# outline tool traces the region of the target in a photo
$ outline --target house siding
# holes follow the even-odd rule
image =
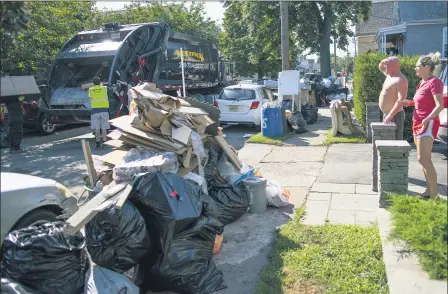
[[[407,28],[406,36],[404,40],[404,55],[420,55],[427,54],[431,52],[442,52],[443,32],[443,28],[447,26],[446,24],[431,24],[426,25],[409,25]]]
[[[369,50],[377,50],[378,48],[378,46],[376,42],[375,41],[375,35],[369,35],[365,36],[360,36],[358,37],[357,46],[357,50],[358,50],[357,54],[363,54],[367,52]]]

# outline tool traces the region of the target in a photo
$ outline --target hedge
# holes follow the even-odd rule
[[[354,94],[354,112],[356,117],[362,126],[365,127],[366,111],[365,102],[378,102],[383,83],[385,79],[385,75],[378,70],[378,65],[382,59],[388,57],[388,55],[380,53],[366,53],[358,56],[355,61],[354,78],[353,82]],[[415,66],[419,56],[406,56],[402,57],[398,56],[400,61],[402,73],[408,78],[408,92],[407,99],[412,99],[414,95],[418,83],[420,79],[416,76],[415,70]],[[405,107],[406,116],[404,134],[404,140],[413,141],[412,130],[412,117],[413,107]]]

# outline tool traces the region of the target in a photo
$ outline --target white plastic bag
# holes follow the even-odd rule
[[[283,207],[289,205],[289,201],[282,193],[282,189],[280,185],[276,182],[275,181],[267,180],[266,191],[266,195],[268,200],[268,204],[275,207]]]

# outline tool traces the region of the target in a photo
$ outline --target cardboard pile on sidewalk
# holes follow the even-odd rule
[[[129,90],[135,107],[130,115],[111,120],[111,124],[116,128],[110,135],[111,139],[107,144],[113,146],[115,151],[98,158],[111,168],[110,178],[98,179],[88,144],[83,142],[91,186],[97,188],[99,192],[83,205],[66,221],[11,232],[3,245],[6,249],[2,262],[2,271],[7,279],[2,279],[2,289],[12,289],[19,284],[39,293],[136,293],[140,290],[169,291],[180,293],[211,293],[226,287],[222,273],[215,265],[212,258],[223,242],[222,235],[225,225],[235,221],[248,211],[252,202],[250,189],[244,182],[245,178],[254,176],[254,169],[240,162],[234,149],[227,144],[217,123],[216,111],[210,106],[162,94],[149,84],[143,84]],[[268,182],[266,192],[258,196],[277,207],[287,205],[288,201],[282,194],[281,187]],[[59,279],[62,287],[51,292],[48,285],[37,280],[53,275],[52,285],[56,285],[59,276],[73,277],[70,281]],[[38,254],[44,243],[49,254]],[[50,264],[39,271],[38,265]],[[85,227],[84,234],[79,233]]]

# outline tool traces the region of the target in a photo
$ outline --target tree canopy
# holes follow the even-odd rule
[[[270,74],[275,76],[281,69],[281,50],[280,7],[279,2],[262,2],[236,1],[226,3],[227,8],[224,14],[223,29],[219,37],[219,48],[226,59],[235,62],[237,70],[240,75],[250,75],[257,73],[260,79],[264,75]],[[297,39],[294,34],[290,34],[289,39],[289,54],[290,64],[294,64],[295,58],[297,54]]]
[[[226,3],[227,9],[224,15],[223,31],[220,36],[220,48],[227,59],[237,62],[237,69],[247,75],[255,73],[279,71],[281,67],[280,15],[279,2],[262,2],[236,1]],[[369,12],[370,2],[358,1],[333,2],[325,1],[319,1],[295,2],[291,1],[288,8],[289,20],[289,34],[290,42],[289,53],[291,61],[295,61],[298,52],[318,53],[321,61],[321,72],[323,76],[330,76],[330,45],[335,38],[339,49],[345,50],[349,43],[348,38],[354,35],[350,28],[360,18],[365,19]]]

